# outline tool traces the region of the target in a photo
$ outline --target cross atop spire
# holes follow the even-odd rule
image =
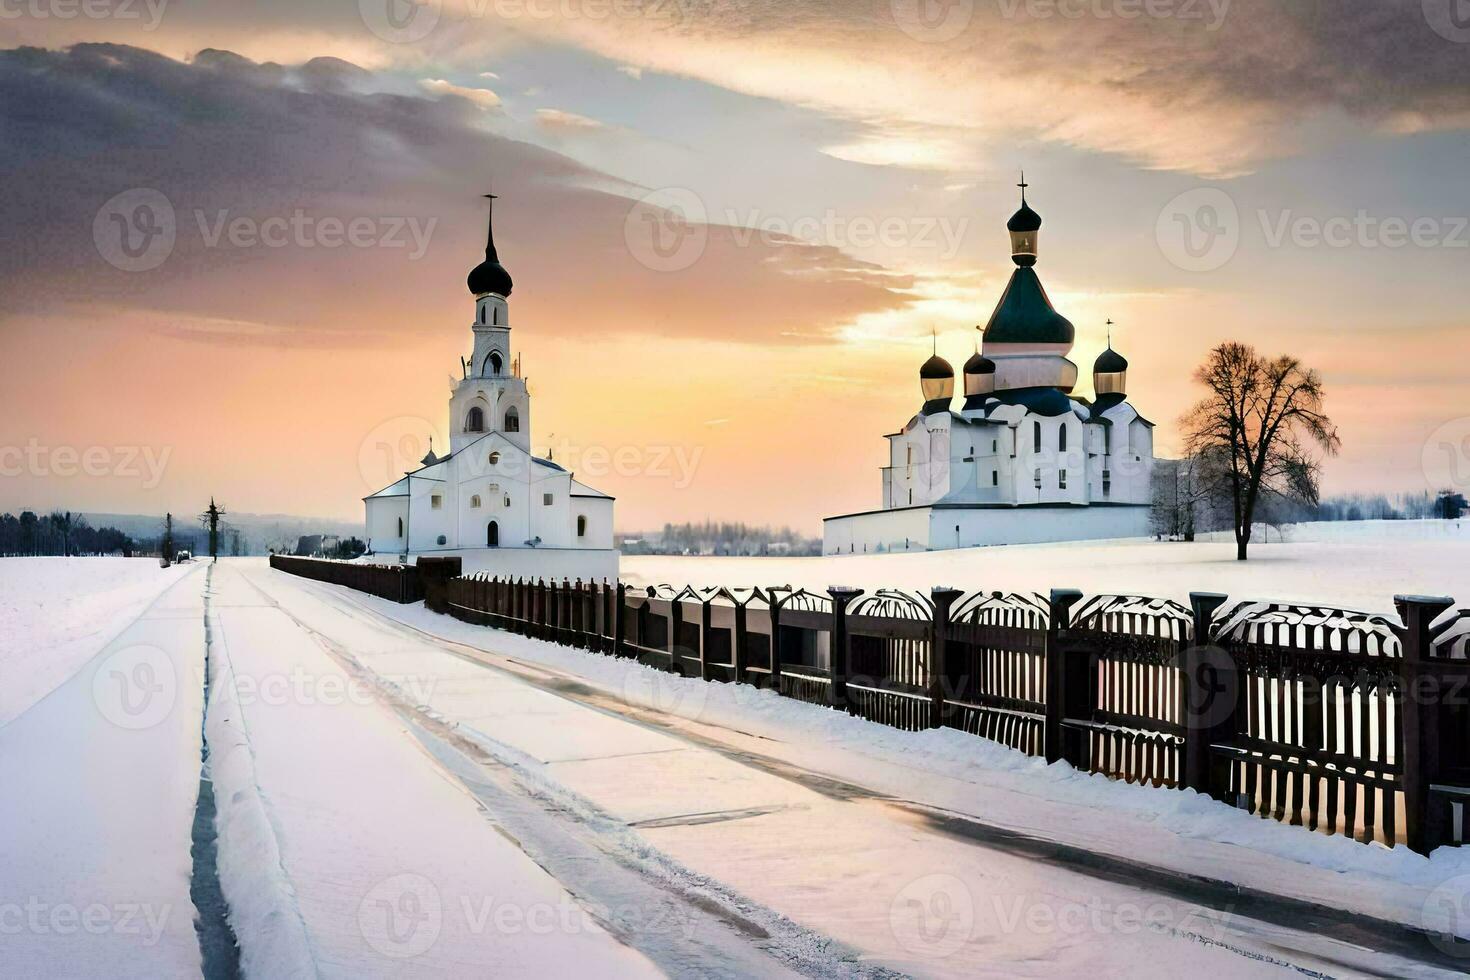
[[[488,193],[481,196],[490,202],[489,213],[487,220],[487,234],[486,257],[487,261],[499,261],[493,240],[493,201],[498,199],[498,195],[492,193]]]
[[[1111,349],[1111,328],[1114,322],[1110,318],[1106,320],[1107,334],[1108,348]]]
[[[1030,185],[1025,181],[1024,174],[1024,169],[1022,169],[1020,175],[1021,179],[1017,186],[1021,189],[1021,198],[1023,205],[1025,202],[1025,189]]]

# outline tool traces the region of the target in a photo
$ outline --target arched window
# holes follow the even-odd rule
[[[487,526],[487,547],[495,548],[499,546],[499,532],[498,523],[492,519]]]
[[[472,495],[470,502],[471,508],[481,508],[481,497],[478,495]]]
[[[585,537],[587,526],[587,518],[583,515],[579,515],[577,518],[577,537]]]
[[[501,372],[503,363],[501,356],[497,351],[492,351],[485,361],[483,373],[487,376],[499,376]]]
[[[1058,450],[1064,452],[1067,448],[1067,427],[1064,423],[1060,428],[1058,434]]]
[[[497,465],[500,460],[500,453],[497,451],[492,451],[488,457],[488,461],[489,465],[493,466]]]
[[[402,517],[397,518],[397,537],[402,538],[404,534],[404,521]]]
[[[469,432],[484,432],[484,413],[481,407],[477,406],[471,407],[466,416],[464,431]]]
[[[518,411],[514,406],[506,410],[504,418],[504,432],[520,432],[520,423]]]
[[[1038,450],[1041,448],[1042,438],[1042,429],[1039,421],[1033,421],[1033,436],[1034,448]]]

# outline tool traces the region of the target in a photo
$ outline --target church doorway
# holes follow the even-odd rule
[[[487,547],[495,548],[499,546],[499,532],[498,523],[493,520],[488,523],[487,530]]]

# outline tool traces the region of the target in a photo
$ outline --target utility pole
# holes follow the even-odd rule
[[[166,513],[165,522],[164,533],[160,549],[162,558],[170,562],[174,561],[174,545],[173,540],[172,517],[171,513]]]
[[[217,561],[219,538],[219,520],[226,512],[217,506],[212,497],[209,507],[201,516],[201,522],[207,527],[209,534],[208,543],[210,558]]]

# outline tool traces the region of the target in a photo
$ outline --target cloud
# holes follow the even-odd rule
[[[482,107],[469,100],[377,91],[373,73],[330,58],[285,67],[211,49],[186,62],[121,45],[79,45],[65,51],[1,50],[0,165],[15,193],[0,195],[0,226],[27,247],[0,250],[0,316],[64,314],[113,325],[120,317],[199,342],[315,347],[407,344],[432,335],[451,345],[469,304],[463,278],[484,247],[483,193],[494,179],[499,253],[514,275],[517,323],[542,324],[567,338],[620,334],[730,339],[757,345],[800,336],[808,342],[836,343],[839,326],[864,313],[902,308],[909,280],[826,247],[737,237],[725,226],[694,223],[704,248],[677,269],[663,272],[629,232],[641,189],[556,153],[485,130]]]
[[[499,109],[503,103],[500,98],[493,90],[460,86],[443,79],[421,79],[420,84],[425,90],[436,93],[466,99],[484,110]]]
[[[641,80],[643,76],[643,69],[639,67],[630,65],[620,65],[615,68],[620,73],[635,80]]]
[[[580,114],[549,108],[536,110],[536,120],[539,125],[550,129],[568,131],[589,131],[604,130],[608,128],[604,123]]]

